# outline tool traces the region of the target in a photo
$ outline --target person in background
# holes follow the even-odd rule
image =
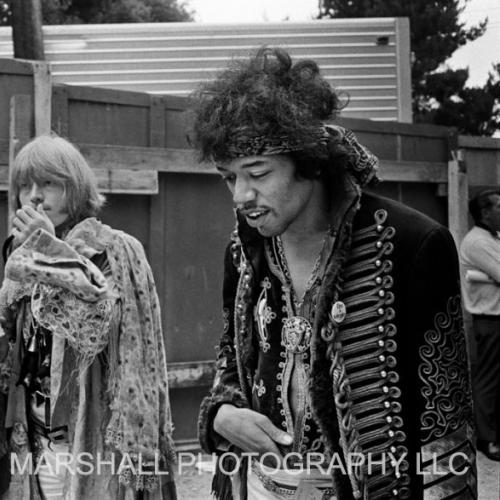
[[[478,439],[477,448],[491,460],[500,461],[500,251],[500,190],[483,190],[469,201],[469,210],[475,225],[464,238],[460,246],[460,260],[464,277],[462,281],[464,304],[465,308],[472,316],[473,330],[477,348],[477,359],[473,380],[473,389]]]
[[[202,401],[198,432],[203,450],[221,455],[212,487],[217,498],[266,499],[300,498],[329,499],[414,499],[477,498],[471,393],[462,317],[457,253],[449,231],[427,217],[399,203],[364,192],[377,181],[377,159],[359,143],[351,131],[330,123],[338,108],[339,98],[322,76],[316,63],[310,60],[294,62],[282,49],[264,48],[247,61],[237,61],[194,96],[194,140],[203,160],[213,162],[231,192],[238,221],[225,255],[223,294],[223,330],[218,349],[217,372],[211,393]],[[249,467],[241,466],[234,472],[229,462],[239,463],[231,453],[248,458]]]
[[[141,244],[132,236],[103,224],[95,218],[105,200],[98,192],[93,172],[79,151],[65,139],[52,135],[37,137],[21,149],[14,162],[10,180],[9,201],[12,212],[12,234],[4,246],[5,276],[0,293],[0,388],[3,407],[0,452],[7,463],[24,464],[27,456],[32,456],[33,470],[11,467],[11,477],[2,499],[153,499],[176,499],[171,466],[174,458],[165,355],[161,326],[159,304],[152,274]]]

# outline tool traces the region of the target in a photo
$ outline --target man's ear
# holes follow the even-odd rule
[[[483,221],[487,221],[489,218],[491,211],[491,209],[489,208],[482,208],[481,211],[481,220]]]

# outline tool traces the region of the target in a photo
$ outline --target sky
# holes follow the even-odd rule
[[[223,23],[244,22],[282,21],[288,19],[294,21],[306,21],[311,20],[318,14],[318,0],[185,0],[185,3],[195,11],[195,20],[199,22],[218,22]],[[500,62],[500,0],[470,0],[467,4],[462,20],[466,25],[473,24],[488,15],[489,21],[489,26],[486,33],[480,38],[457,50],[448,62],[453,69],[462,68],[468,66],[470,73],[468,86],[483,85],[487,78],[493,62]]]
[[[317,15],[318,7],[318,0],[186,0],[186,4],[192,7],[196,12],[195,20],[202,22],[238,22],[281,21],[287,18],[298,21],[311,20]]]
[[[464,22],[473,24],[487,16],[488,18],[488,27],[486,33],[481,37],[472,42],[470,42],[456,51],[453,55],[449,64],[454,69],[469,66],[469,85],[481,85],[486,81],[489,71],[493,62],[500,63],[500,0],[472,0],[466,8]]]

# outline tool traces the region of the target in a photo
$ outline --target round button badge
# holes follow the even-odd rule
[[[344,320],[346,316],[346,308],[345,304],[341,301],[336,301],[333,305],[331,309],[331,315],[333,320],[337,323],[342,323]]]

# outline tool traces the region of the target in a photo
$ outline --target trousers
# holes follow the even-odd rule
[[[477,348],[477,366],[473,375],[473,392],[475,405],[477,432],[478,439],[482,441],[499,443],[500,407],[500,316],[487,316],[473,315],[473,327]]]

